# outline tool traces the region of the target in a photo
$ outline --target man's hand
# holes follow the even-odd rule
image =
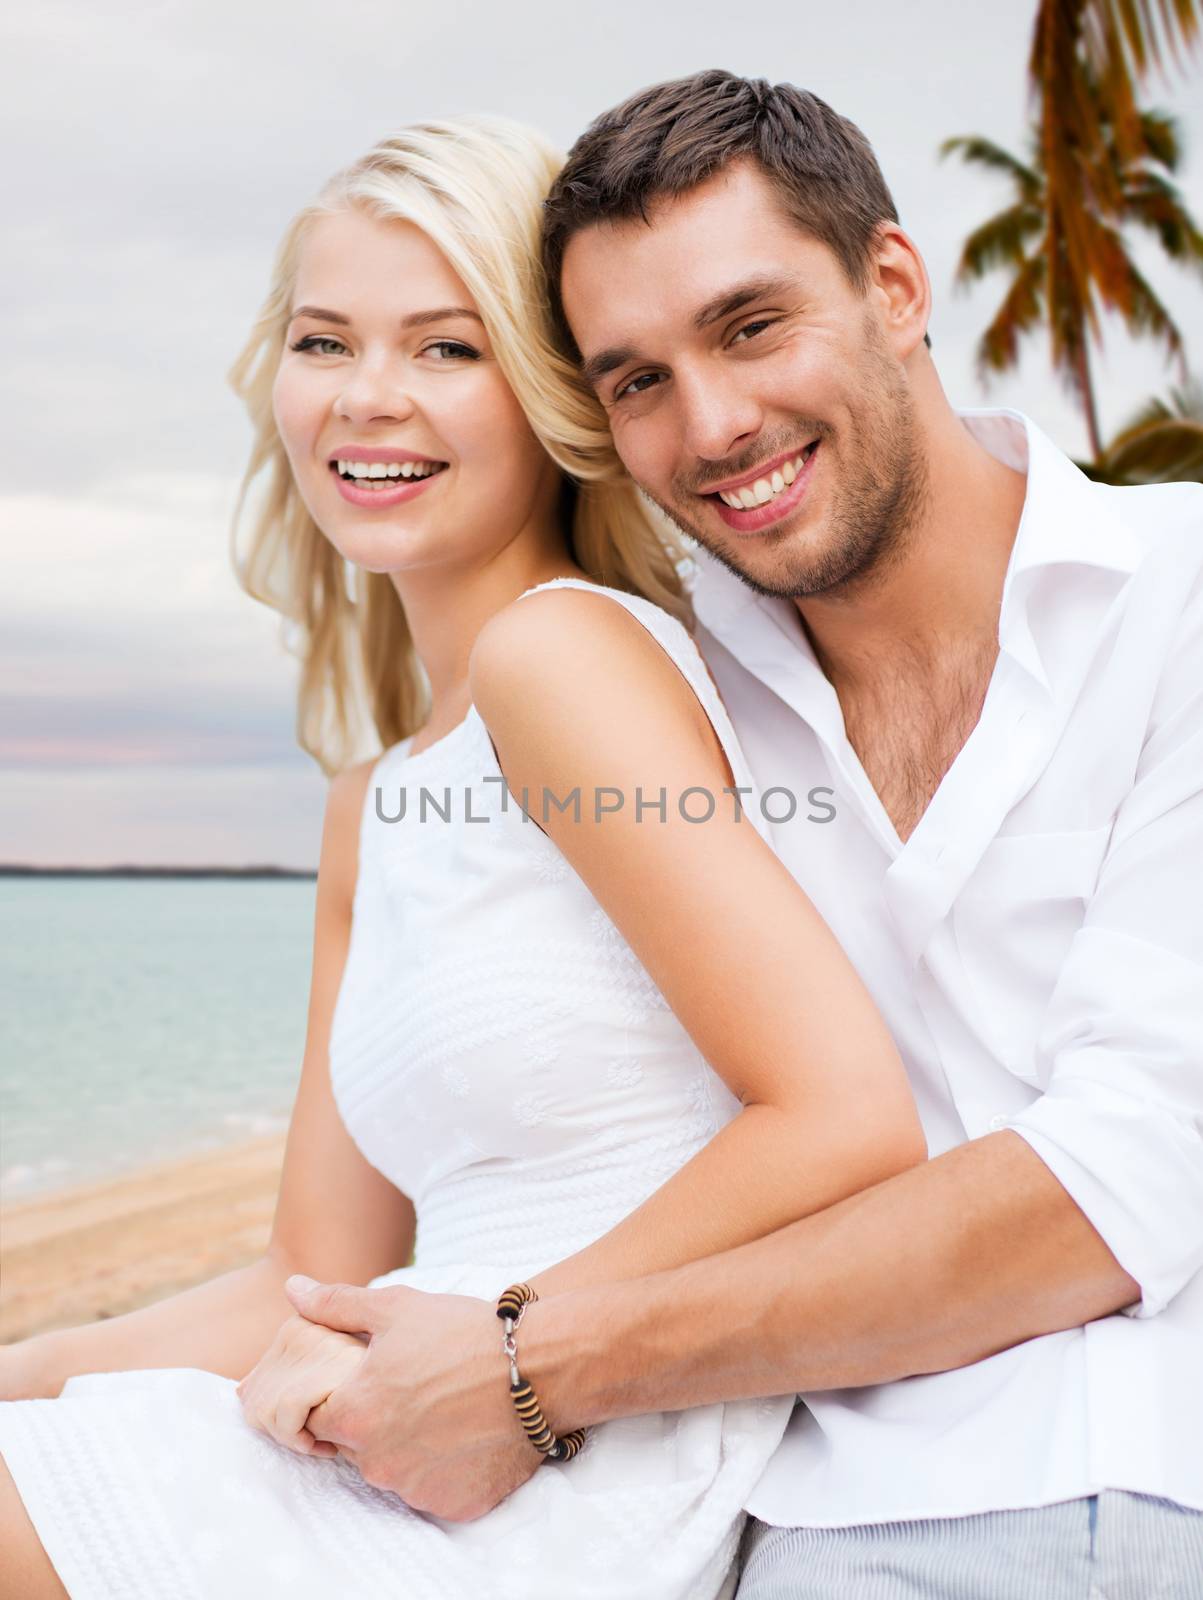
[[[356,1372],[308,1415],[310,1434],[335,1445],[356,1464],[366,1482],[395,1493],[412,1508],[452,1521],[470,1520],[485,1513],[532,1475],[541,1460],[521,1429],[508,1394],[508,1372],[501,1350],[501,1326],[490,1303],[470,1297],[428,1294],[399,1285],[365,1288],[290,1278],[285,1286],[290,1302],[304,1318],[325,1328],[369,1335],[369,1350]]]
[[[298,1315],[287,1318],[257,1364],[236,1387],[247,1421],[295,1453],[330,1457],[338,1453],[333,1444],[316,1439],[305,1424],[311,1410],[324,1402],[343,1383],[351,1378],[369,1353],[365,1340],[317,1325]]]

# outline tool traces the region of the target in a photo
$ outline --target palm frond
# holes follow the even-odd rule
[[[1166,346],[1168,356],[1184,364],[1183,342],[1180,331],[1166,307],[1140,272],[1129,261],[1130,283],[1130,309],[1126,320],[1130,331],[1136,334],[1145,334],[1161,340]]]
[[[1023,264],[1028,243],[1042,231],[1043,217],[1036,207],[1020,202],[981,224],[965,240],[955,273],[955,281],[962,284],[979,279],[997,267]]]
[[[1194,379],[1171,392],[1169,403],[1157,398],[1149,400],[1111,439],[1099,464],[1111,482],[1203,481],[1203,384]]]
[[[1149,157],[1172,173],[1177,170],[1183,154],[1177,119],[1162,111],[1150,110],[1141,113],[1140,120],[1141,140]]]
[[[1003,173],[1014,181],[1022,198],[1028,201],[1037,201],[1043,187],[1043,181],[1037,172],[991,140],[978,136],[955,136],[943,141],[938,152],[941,159],[958,152],[967,164],[977,164]]]
[[[1166,77],[1167,57],[1181,71],[1187,54],[1198,44],[1203,23],[1203,0],[1040,0],[1036,34],[1043,28],[1065,38],[1077,40],[1101,90],[1105,104],[1120,136],[1120,148],[1128,158],[1135,154],[1135,141],[1140,135],[1140,114],[1136,106],[1136,91],[1155,67]]]
[[[1156,174],[1146,173],[1125,187],[1121,213],[1123,219],[1156,234],[1166,256],[1184,266],[1203,270],[1203,233],[1198,230],[1177,189]]]
[[[994,318],[980,339],[977,351],[978,374],[984,381],[990,374],[1008,370],[1017,363],[1019,337],[1039,325],[1044,313],[1046,273],[1043,257],[1037,253],[1025,261],[1013,280]]]
[[[1167,52],[1177,66],[1182,66],[1185,53],[1197,40],[1203,18],[1203,9],[1196,0],[1077,0],[1084,11],[1096,25],[1108,21],[1122,42],[1133,76],[1138,79],[1144,77],[1152,66],[1164,70]]]

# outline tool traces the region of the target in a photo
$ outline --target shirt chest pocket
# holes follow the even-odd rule
[[[1074,937],[1081,926],[1096,885],[1112,828],[1109,823],[1094,829],[1001,836],[992,841],[952,907],[951,923],[966,984],[966,1020],[1001,1063],[1027,1083],[1043,1083],[1035,1049],[1047,1006]]]

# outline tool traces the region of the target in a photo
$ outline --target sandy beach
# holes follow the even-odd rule
[[[252,1260],[268,1242],[283,1156],[283,1134],[151,1167],[101,1183],[59,1191],[0,1210],[0,1341],[9,1342],[45,1330],[76,1325],[129,1311]]]

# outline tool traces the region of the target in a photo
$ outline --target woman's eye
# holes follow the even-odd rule
[[[662,375],[654,373],[643,373],[630,380],[616,391],[614,398],[616,402],[629,395],[634,396],[648,392],[648,388],[659,383]]]
[[[748,335],[755,337],[758,332],[772,325],[776,319],[762,319],[745,325],[737,331],[733,337],[732,342],[740,339],[742,335]]]
[[[341,350],[346,349],[341,341],[331,336],[308,335],[302,338],[289,347],[294,351],[304,351],[324,346],[332,345]]]
[[[467,345],[457,341],[444,339],[435,341],[425,347],[424,353],[429,353],[435,351],[443,352],[439,359],[479,359],[479,352]]]

